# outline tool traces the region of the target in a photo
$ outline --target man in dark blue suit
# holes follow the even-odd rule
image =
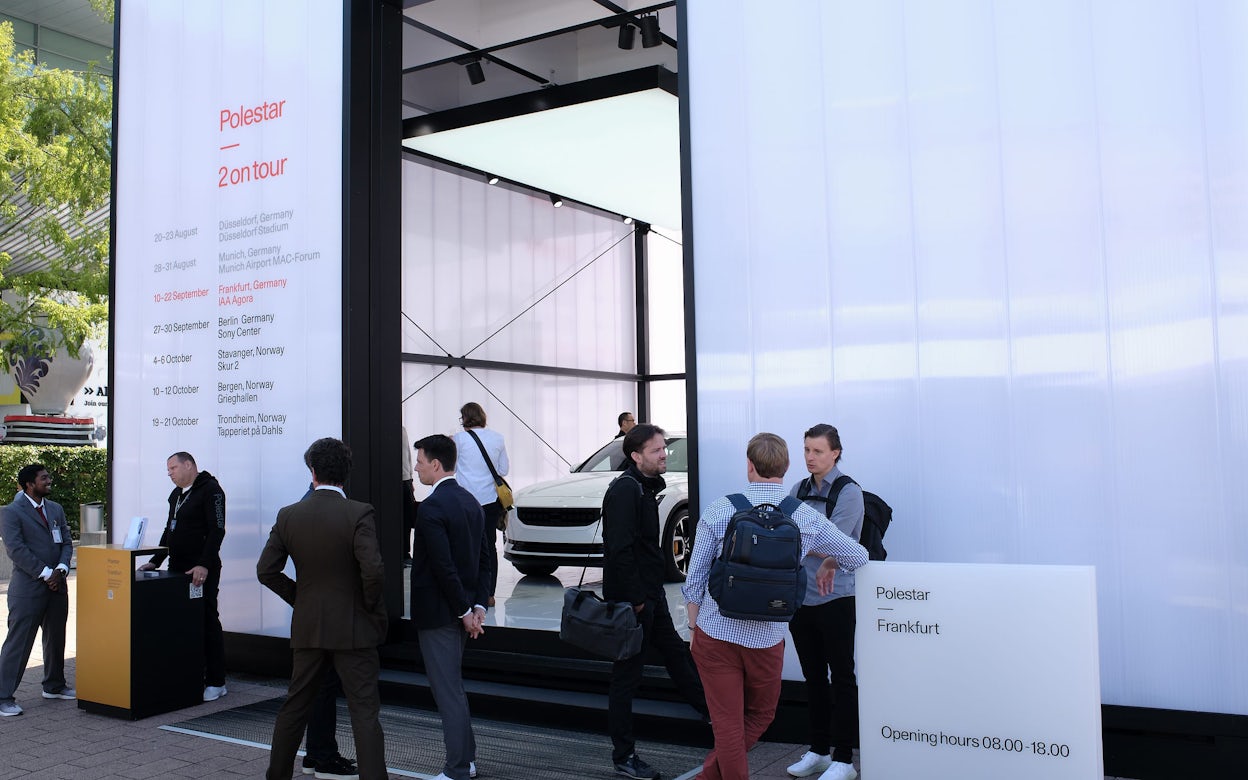
[[[485,541],[484,515],[480,503],[453,478],[458,454],[453,439],[443,435],[431,435],[416,442],[416,471],[421,483],[434,489],[419,506],[415,528],[411,577],[411,613],[430,685],[442,722],[447,756],[442,773],[432,780],[466,780],[476,776],[475,755],[476,748],[467,699],[462,682],[462,658],[466,640],[481,636],[490,586],[494,577],[492,554]]]
[[[47,499],[53,481],[44,466],[35,462],[19,470],[17,480],[22,490],[11,504],[0,509],[0,533],[13,564],[13,573],[8,588],[8,632],[0,654],[0,716],[20,715],[23,711],[13,698],[31,653],[37,630],[42,630],[44,668],[42,697],[50,699],[75,699],[77,693],[67,685],[64,673],[64,652],[69,601],[67,579],[72,553],[72,542],[64,511],[59,504]]]

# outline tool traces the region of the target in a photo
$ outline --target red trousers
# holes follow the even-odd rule
[[[705,760],[700,778],[704,780],[748,780],[749,770],[747,753],[769,726],[774,718],[780,693],[784,651],[784,640],[769,648],[753,649],[716,639],[695,628],[691,650],[704,687],[714,738],[714,747]]]

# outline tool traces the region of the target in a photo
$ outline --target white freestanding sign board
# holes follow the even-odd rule
[[[906,563],[874,563],[858,570],[856,582],[856,647],[863,775],[876,780],[904,780],[920,776],[1023,780],[1061,778],[1103,778],[1095,575],[1093,567]]]

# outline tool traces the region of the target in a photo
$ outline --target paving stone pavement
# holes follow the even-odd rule
[[[41,698],[42,646],[37,640],[16,698],[25,711],[21,716],[0,718],[0,780],[19,778],[81,780],[124,778],[135,780],[160,777],[197,778],[263,778],[270,753],[265,749],[161,730],[161,726],[271,698],[282,681],[233,674],[227,678],[228,695],[217,701],[137,721],[128,721],[84,712],[72,701]],[[805,749],[794,745],[763,744],[751,753],[752,776],[768,780],[788,778],[783,769]],[[67,630],[66,666],[68,680],[74,681],[76,646],[76,574],[70,573],[71,604]],[[7,624],[7,582],[0,582],[0,623]],[[605,766],[603,777],[611,777],[610,768]],[[482,778],[499,776],[484,772]]]
[[[16,698],[25,711],[23,715],[0,718],[0,780],[32,779],[97,780],[124,778],[132,780],[161,777],[193,778],[263,778],[268,765],[268,749],[161,730],[161,726],[271,698],[284,687],[283,681],[240,675],[227,676],[228,695],[217,701],[137,721],[129,721],[86,713],[72,701],[41,698],[42,644],[37,640]],[[751,778],[758,780],[789,780],[785,768],[803,755],[806,745],[760,743],[750,753]],[[71,573],[69,581],[71,595],[66,654],[67,679],[74,681],[76,646],[76,575]],[[7,582],[0,582],[0,624],[7,625]],[[482,770],[482,780],[507,780],[503,776]],[[613,777],[609,767],[604,767],[603,778]],[[398,772],[390,776],[422,776]]]

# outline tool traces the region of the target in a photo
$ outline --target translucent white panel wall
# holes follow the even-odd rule
[[[648,373],[652,375],[684,375],[686,369],[685,352],[685,329],[683,249],[681,231],[656,227],[647,234],[647,249]],[[685,380],[681,378],[649,383],[650,407],[649,420],[671,432],[687,430],[687,397]]]
[[[701,487],[703,496],[721,495],[744,481],[742,454],[749,435],[768,429],[788,438],[798,479],[802,431],[817,421],[837,424],[845,442],[844,470],[893,504],[890,556],[903,560],[1095,564],[1099,581],[1102,700],[1111,704],[1248,714],[1248,524],[1241,522],[1248,499],[1248,144],[1248,5],[1233,0],[988,2],[694,2],[687,5],[689,65]]]
[[[615,435],[617,413],[636,405],[636,381],[524,371],[523,365],[636,375],[635,273],[632,228],[613,217],[571,207],[553,208],[548,198],[499,187],[409,158],[403,163],[403,352],[414,355],[439,355],[518,364],[517,370],[491,370],[405,363],[403,373],[403,420],[413,442],[424,434],[459,432],[459,407],[474,400],[486,409],[489,427],[504,434],[512,467],[508,481],[515,488],[562,475]]]

